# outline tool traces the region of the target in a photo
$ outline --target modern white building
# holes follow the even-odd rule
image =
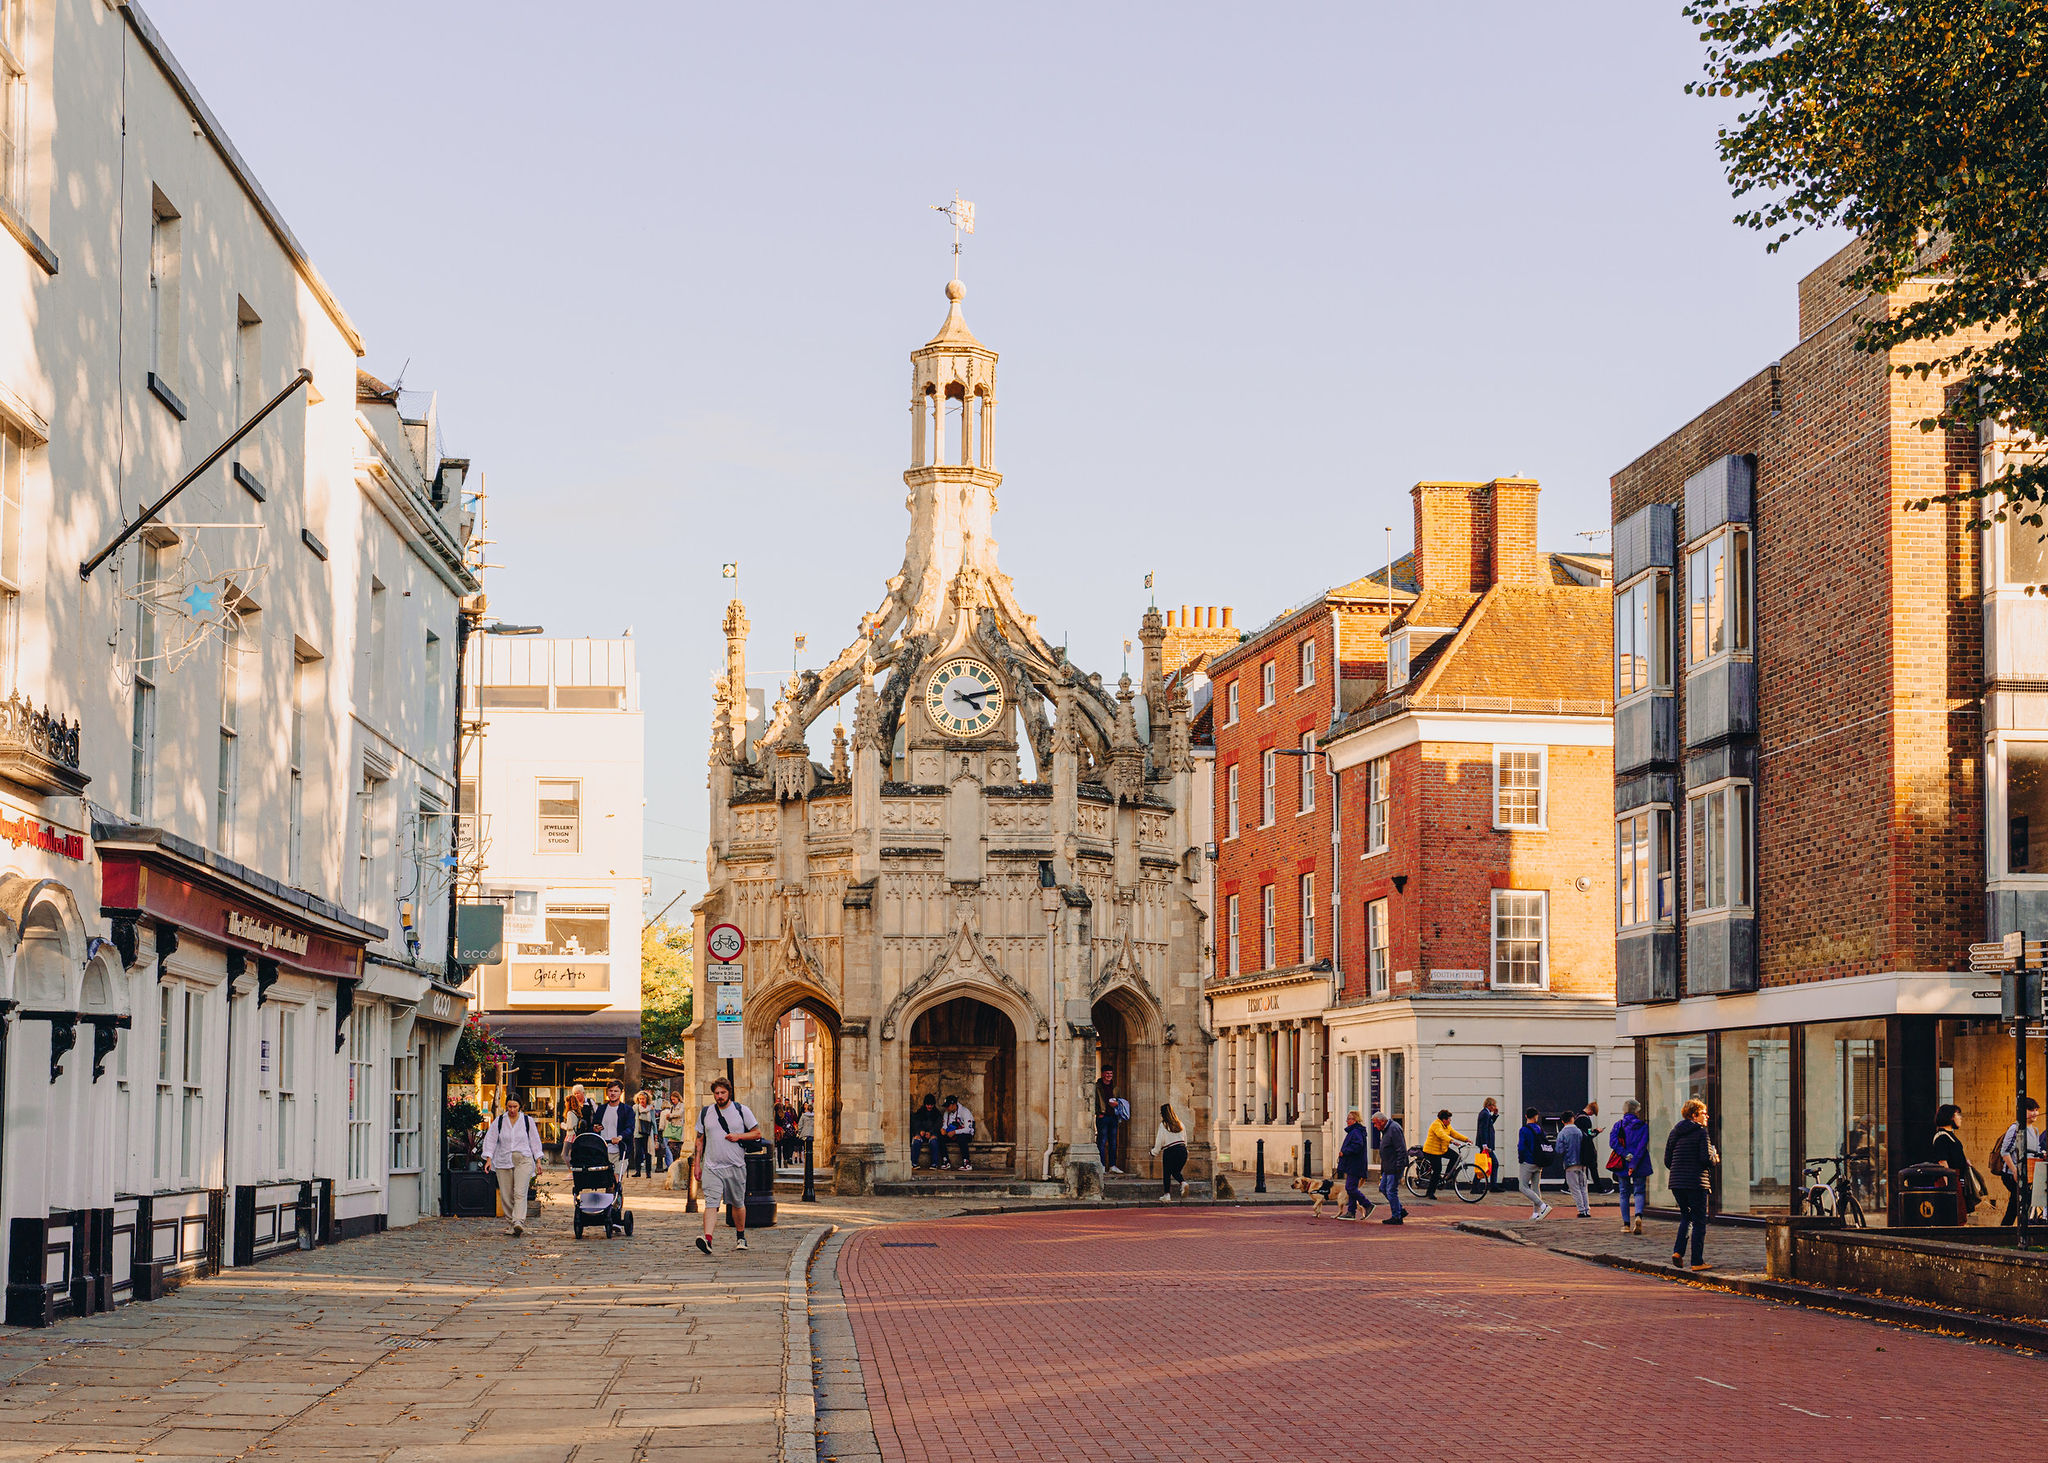
[[[483,731],[465,753],[463,806],[479,810],[483,893],[506,906],[505,960],[476,970],[473,990],[494,1031],[520,1056],[515,1086],[554,1144],[560,1138],[553,1121],[569,1086],[641,1081],[640,1046],[644,734],[634,642],[630,639],[514,638],[485,634],[471,642],[466,698],[480,710]]]
[[[477,588],[464,563],[463,462],[440,456],[431,405],[412,407],[358,370],[359,334],[142,10],[106,0],[0,0],[0,683],[0,1004],[6,1070],[0,1169],[7,1321],[34,1324],[158,1293],[167,1278],[249,1261],[309,1230],[320,1241],[408,1222],[434,1206],[440,1162],[438,1081],[466,1008],[445,977],[448,946],[443,870],[453,787],[455,632],[459,599]],[[253,429],[159,511],[143,511],[252,421]]]

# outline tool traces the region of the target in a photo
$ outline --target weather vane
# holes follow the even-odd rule
[[[954,241],[952,247],[954,259],[954,279],[959,279],[960,259],[962,248],[962,234],[972,235],[975,230],[975,205],[971,202],[960,199],[957,189],[951,203],[932,206],[934,211],[940,212],[950,220],[954,229]]]

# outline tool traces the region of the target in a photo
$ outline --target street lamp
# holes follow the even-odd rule
[[[1052,1173],[1051,1164],[1056,1136],[1057,1085],[1057,1058],[1060,1048],[1058,1032],[1051,1024],[1057,1020],[1060,1009],[1057,990],[1056,953],[1056,920],[1061,897],[1055,865],[1052,860],[1040,860],[1038,866],[1038,879],[1042,906],[1047,918],[1047,972],[1048,976],[1046,1013],[1049,1025],[1049,1039],[1047,1043],[1048,1075],[1048,1127],[1043,1172],[1044,1179],[1049,1181]]]

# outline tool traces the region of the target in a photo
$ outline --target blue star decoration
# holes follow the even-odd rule
[[[194,618],[204,618],[212,615],[215,611],[220,595],[220,591],[195,584],[181,600]]]

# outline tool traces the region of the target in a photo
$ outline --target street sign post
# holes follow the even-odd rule
[[[715,962],[736,962],[746,947],[746,939],[742,931],[734,924],[722,923],[712,927],[707,933],[706,943],[708,952]]]

